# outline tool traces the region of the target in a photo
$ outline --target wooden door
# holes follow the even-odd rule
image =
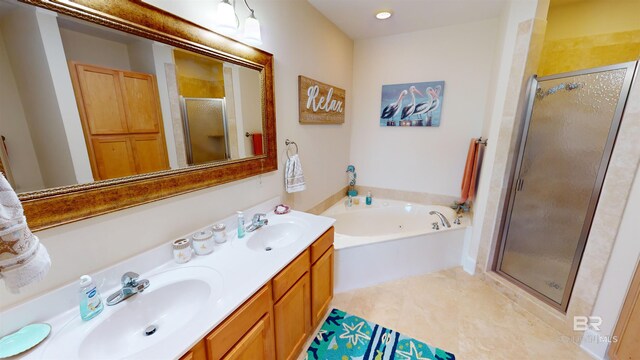
[[[227,354],[223,358],[223,360],[265,360],[273,358],[270,352],[269,338],[270,334],[269,325],[270,327],[270,315],[266,314],[263,318],[261,318]]]
[[[148,135],[132,135],[130,138],[136,170],[138,174],[141,174],[169,169],[165,145],[163,137],[159,134],[150,134]]]
[[[614,333],[614,337],[617,337],[618,342],[613,342],[609,349],[609,358],[613,360],[635,360],[640,359],[640,262],[636,268],[635,274],[617,324]]]
[[[75,64],[77,75],[78,86],[80,87],[80,94],[76,93],[81,116],[85,119],[88,132],[92,135],[121,134],[128,132],[121,90],[120,77],[117,70],[108,69],[89,65],[85,65]]]
[[[95,157],[96,173],[94,171],[94,177],[98,180],[102,180],[133,175],[137,174],[133,153],[130,142],[126,136],[101,136],[97,137],[92,137],[92,146]]]
[[[127,124],[130,133],[156,133],[160,132],[161,120],[160,108],[158,100],[157,87],[154,76],[149,74],[130,72],[119,72],[122,87],[123,101]]]
[[[311,328],[310,289],[310,279],[308,271],[289,290],[274,306],[275,329],[276,345],[276,358],[279,360],[285,360],[296,359],[310,334]]]
[[[312,327],[315,328],[323,318],[333,297],[334,279],[334,249],[332,245],[312,266],[311,269],[311,293],[312,300],[311,304],[312,322]]]
[[[205,342],[206,341],[202,340],[193,347],[193,348],[180,358],[180,360],[207,360],[206,351],[206,347]]]

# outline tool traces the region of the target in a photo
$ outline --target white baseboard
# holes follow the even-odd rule
[[[475,275],[476,265],[476,260],[468,256],[464,256],[462,262],[462,266],[464,271],[471,275]]]

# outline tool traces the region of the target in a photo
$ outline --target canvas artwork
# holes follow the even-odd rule
[[[444,93],[444,81],[436,81],[434,82],[427,82],[387,85],[383,85],[382,90],[380,120],[380,126],[411,126],[436,127],[440,126],[442,105]]]

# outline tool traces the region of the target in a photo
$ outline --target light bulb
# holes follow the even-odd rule
[[[385,20],[391,17],[392,13],[389,11],[381,11],[376,14],[376,18],[380,20]]]
[[[235,11],[233,7],[229,2],[229,0],[223,0],[219,3],[216,15],[216,22],[217,24],[216,29],[222,33],[227,34],[233,34],[237,32],[237,21]]]
[[[248,44],[258,45],[262,44],[260,26],[259,22],[252,13],[246,20],[244,26],[244,39]]]

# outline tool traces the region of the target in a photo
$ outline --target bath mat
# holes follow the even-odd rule
[[[431,347],[425,343],[401,334],[395,331],[337,309],[333,309],[307,350],[306,359],[311,360],[455,360],[454,355],[438,348]]]

